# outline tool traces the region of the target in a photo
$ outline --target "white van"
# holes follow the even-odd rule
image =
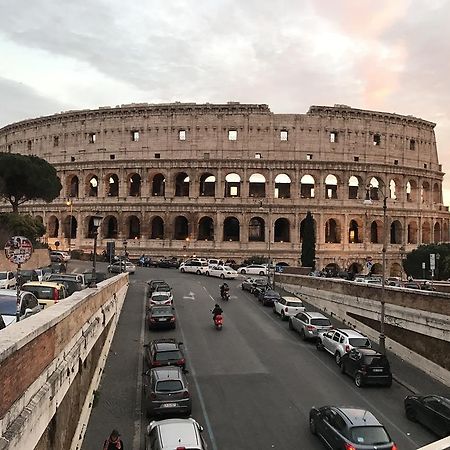
[[[179,266],[179,271],[183,273],[195,273],[199,275],[202,274],[206,273],[206,272],[208,268],[209,267],[207,262],[205,261],[203,262],[199,260],[188,260],[184,262]]]

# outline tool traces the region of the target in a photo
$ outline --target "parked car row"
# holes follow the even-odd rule
[[[207,260],[203,261],[198,259],[193,259],[182,262],[179,267],[179,271],[182,273],[194,273],[198,275],[203,275],[222,278],[223,279],[235,279],[238,275],[237,271],[229,266],[225,265],[219,265],[209,264]]]
[[[186,375],[186,360],[183,350],[183,344],[172,338],[160,338],[151,340],[144,348],[145,371],[143,376],[144,404],[146,416],[152,419],[146,430],[146,450],[198,449],[206,449],[206,444],[201,435],[203,428],[190,416],[192,409],[192,401],[191,392]],[[163,280],[149,280],[147,284],[146,322],[149,330],[168,328],[175,329],[176,321],[172,290],[169,284]]]

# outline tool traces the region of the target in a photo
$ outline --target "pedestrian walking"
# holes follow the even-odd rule
[[[118,430],[114,429],[113,429],[108,439],[105,440],[102,450],[123,450],[124,448],[122,440],[120,438],[120,434]]]

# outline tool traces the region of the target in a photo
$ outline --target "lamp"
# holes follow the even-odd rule
[[[103,217],[95,215],[91,217],[92,221],[93,229],[94,242],[93,257],[92,278],[90,285],[92,285],[89,287],[96,287],[96,266],[97,246],[98,228],[100,227]]]
[[[123,248],[124,250],[123,265],[121,261],[120,265],[120,272],[122,273],[123,270],[121,269],[125,269],[125,262],[127,258],[127,239],[123,240]]]
[[[271,268],[271,227],[272,229],[271,222],[271,206],[267,204],[268,212],[268,261],[267,274],[268,284],[271,285],[271,272],[270,274]],[[260,200],[259,205],[260,210],[264,209],[262,200],[261,202]],[[274,280],[274,284],[275,284],[275,278]],[[275,288],[275,285],[272,287]]]
[[[71,256],[71,243],[72,227],[73,207],[73,203],[70,199],[67,199],[66,204],[70,208],[69,227],[68,241],[69,253],[70,258]]]

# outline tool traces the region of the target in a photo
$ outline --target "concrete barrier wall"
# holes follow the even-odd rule
[[[0,332],[0,426],[0,449],[66,449],[70,447],[89,385],[98,363],[98,359],[110,328],[117,322],[121,307],[128,288],[128,275],[123,274],[100,283],[96,289],[87,289],[76,293],[66,300]]]
[[[385,298],[385,331],[387,348],[402,358],[450,387],[450,295],[445,293],[426,292],[386,287]],[[380,326],[380,315],[381,307],[380,300],[381,288],[377,286],[368,287],[345,281],[325,279],[296,275],[277,275],[276,281],[289,291],[306,295],[309,302],[332,317],[334,317],[349,327],[359,329],[373,340],[378,341]]]

